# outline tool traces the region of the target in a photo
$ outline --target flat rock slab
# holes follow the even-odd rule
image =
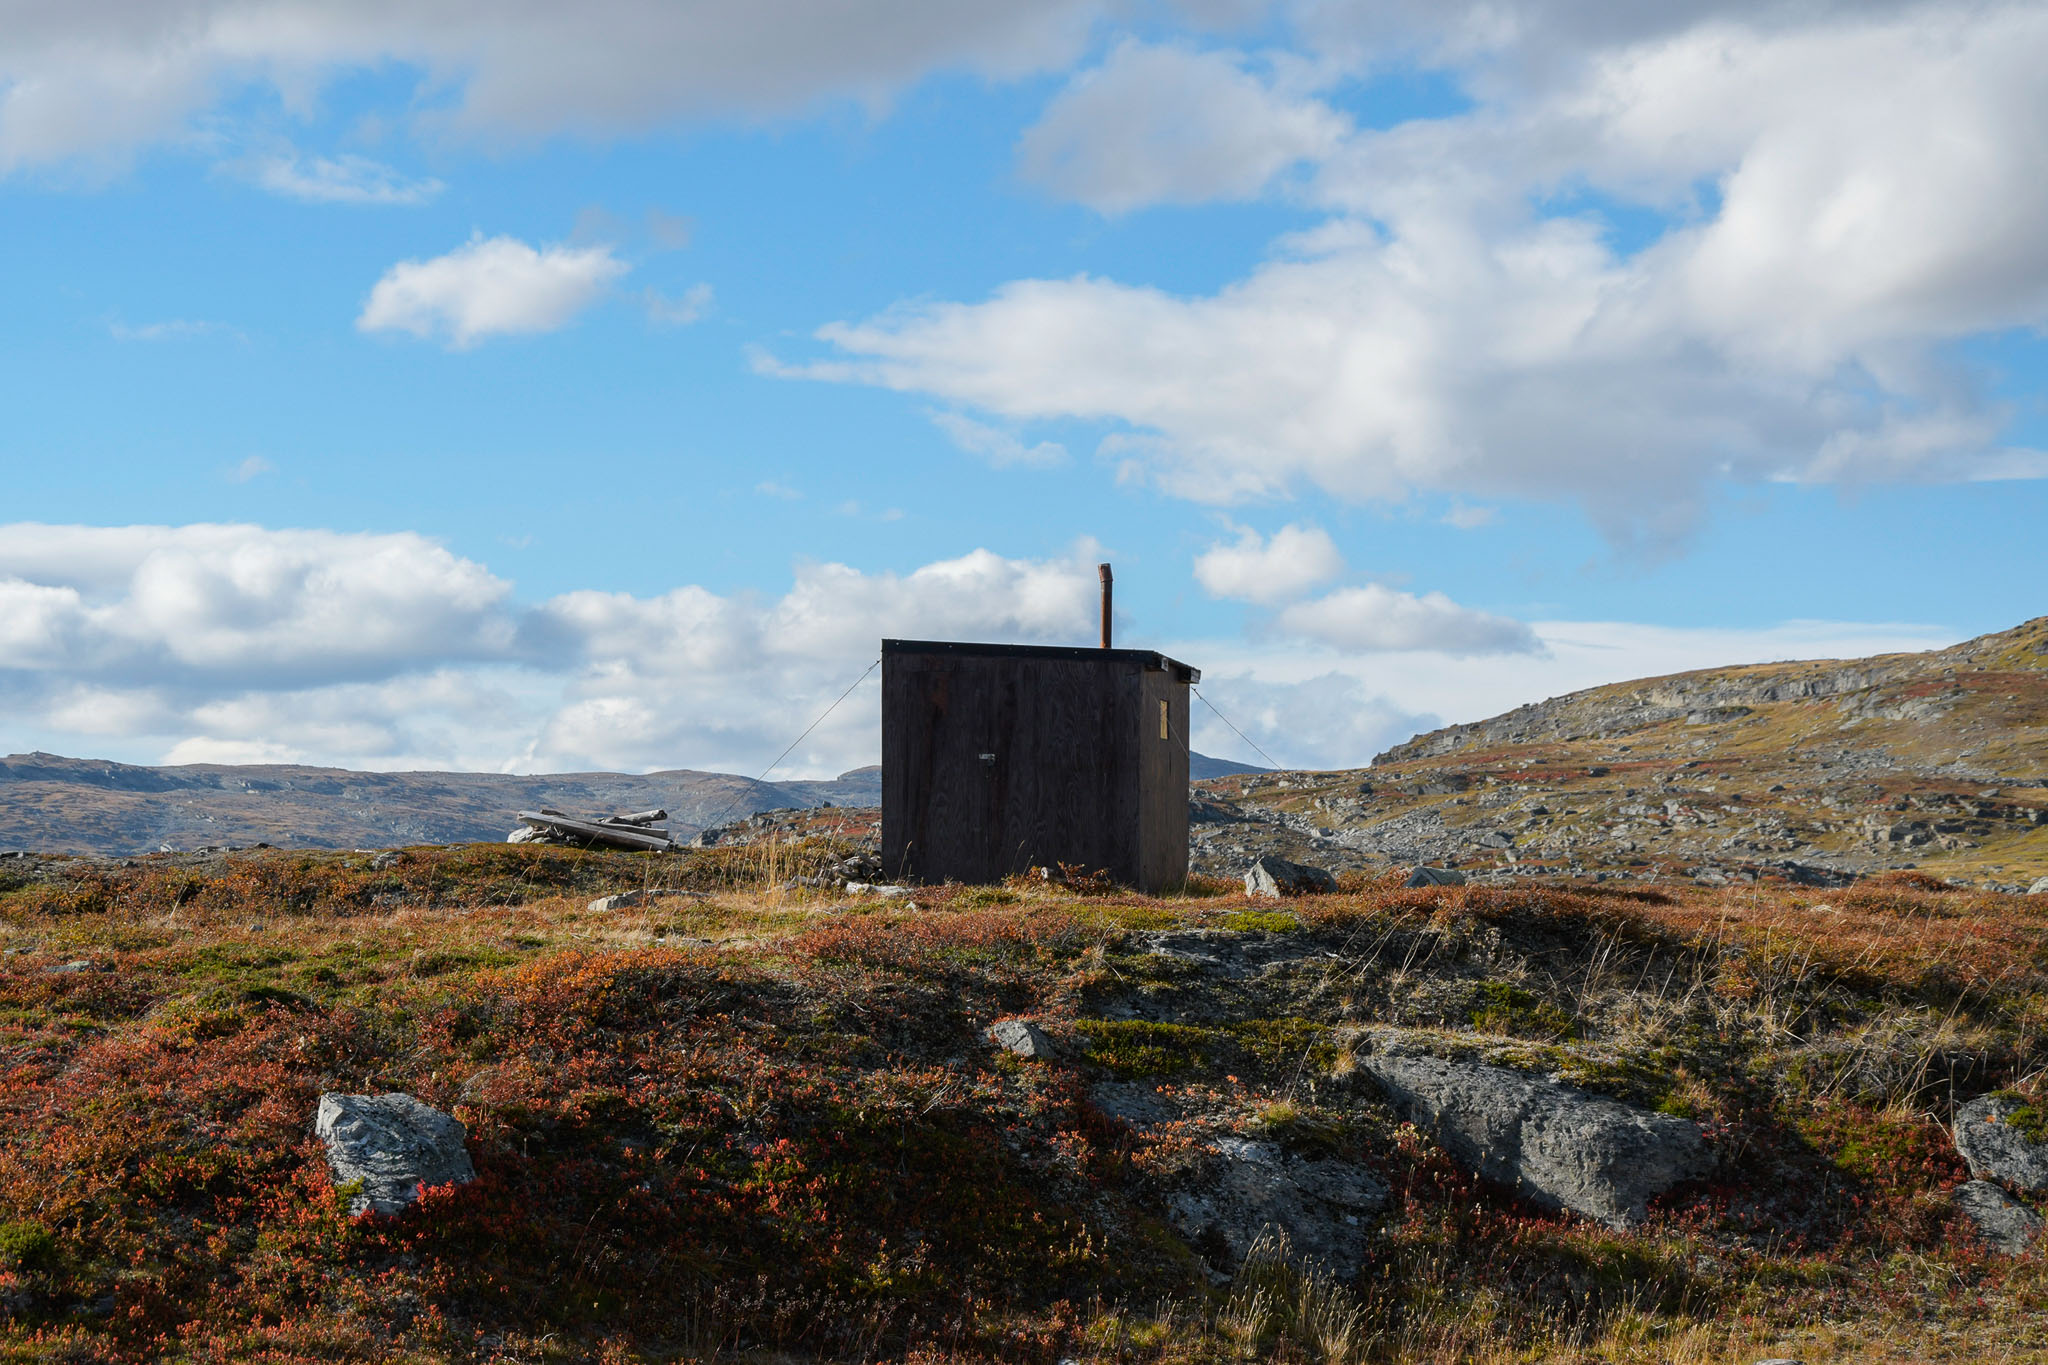
[[[1989,1247],[2008,1255],[2020,1255],[2029,1250],[2041,1234],[2045,1220],[1996,1185],[1985,1180],[1973,1180],[1956,1187],[1951,1197]]]
[[[1459,871],[1426,866],[1416,866],[1402,885],[1408,888],[1439,886],[1456,886],[1468,884],[1465,874]]]
[[[395,1214],[417,1199],[421,1187],[473,1180],[475,1171],[465,1148],[466,1130],[458,1120],[402,1092],[356,1096],[330,1092],[320,1096],[313,1128],[324,1144],[335,1185],[362,1182],[350,1205],[352,1216],[368,1211]]]
[[[1994,1094],[1983,1096],[1962,1106],[1955,1114],[1955,1146],[1975,1178],[2002,1181],[2026,1189],[2048,1189],[2048,1142],[2036,1142],[2007,1120],[2024,1107],[2022,1101],[2010,1095]]]
[[[1190,929],[1142,932],[1131,936],[1134,947],[1226,979],[1237,980],[1256,977],[1273,968],[1326,956],[1307,934],[1271,933],[1259,930]]]
[[[1620,1230],[1645,1221],[1648,1201],[1685,1180],[1701,1177],[1711,1168],[1709,1147],[1698,1125],[1507,1068],[1421,1055],[1375,1053],[1359,1058],[1359,1066],[1377,1080],[1397,1112],[1434,1137],[1459,1163],[1546,1208],[1570,1210]]]
[[[1177,1094],[1143,1082],[1102,1082],[1090,1088],[1089,1099],[1102,1114],[1118,1122],[1139,1130],[1187,1119],[1198,1111]]]
[[[1387,1187],[1365,1168],[1338,1159],[1305,1159],[1291,1156],[1274,1143],[1229,1136],[1211,1141],[1198,1176],[1168,1198],[1167,1218],[1220,1274],[1234,1268],[1266,1227],[1279,1229],[1297,1254],[1322,1262],[1346,1280],[1358,1270],[1368,1246],[1371,1219],[1388,1201]]]

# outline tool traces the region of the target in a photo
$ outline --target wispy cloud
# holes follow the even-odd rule
[[[644,297],[650,322],[664,326],[683,326],[696,322],[706,314],[712,305],[714,295],[712,287],[706,283],[699,283],[689,288],[680,298],[670,298],[651,288],[645,291]]]
[[[774,480],[767,480],[756,484],[754,491],[759,495],[786,500],[797,500],[803,497],[802,491]]]
[[[116,340],[131,342],[156,342],[190,340],[214,336],[244,339],[244,335],[237,329],[220,323],[202,320],[174,319],[146,324],[133,324],[117,321],[108,323],[109,334]]]
[[[385,164],[358,155],[346,154],[336,157],[279,156],[262,159],[254,168],[255,181],[270,192],[309,202],[366,205],[410,205],[422,203],[438,195],[444,187],[441,181],[430,178],[410,179]]]
[[[275,472],[275,466],[267,459],[261,456],[252,455],[246,458],[227,472],[228,480],[235,483],[247,483],[263,475]]]
[[[1064,463],[1069,458],[1065,446],[1054,442],[1038,442],[1027,446],[1021,438],[1012,432],[977,421],[956,412],[936,411],[929,414],[932,421],[961,450],[978,456],[998,467],[1023,467],[1046,468]]]
[[[678,250],[688,246],[694,233],[694,221],[688,216],[669,213],[657,208],[647,210],[646,227],[648,235],[657,248],[669,250]]]
[[[1489,506],[1471,505],[1455,501],[1441,519],[1442,523],[1460,530],[1473,530],[1492,524],[1498,519],[1497,509]]]

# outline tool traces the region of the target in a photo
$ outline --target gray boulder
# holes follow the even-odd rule
[[[1267,855],[1255,860],[1245,873],[1244,883],[1246,894],[1252,897],[1278,898],[1303,894],[1335,892],[1338,888],[1335,877],[1326,870]]]
[[[2020,1255],[2029,1250],[2042,1231],[2044,1219],[1989,1181],[1973,1180],[1957,1187],[1952,1193],[1953,1200],[1974,1226],[1987,1245],[2007,1255]]]
[[[336,1186],[362,1182],[349,1207],[353,1216],[369,1211],[394,1214],[416,1200],[421,1186],[468,1182],[475,1174],[465,1147],[466,1129],[458,1120],[404,1093],[349,1095],[329,1092],[320,1096],[313,1132],[325,1145],[328,1162]]]
[[[1417,865],[1402,885],[1406,887],[1449,886],[1466,885],[1467,879],[1463,873],[1456,870]]]
[[[1955,1145],[1974,1177],[2001,1181],[2027,1189],[2048,1189],[2048,1142],[2033,1142],[2019,1129],[2006,1120],[2023,1107],[2023,1102],[2010,1095],[1990,1094],[1969,1102],[1955,1113]]]
[[[1399,1114],[1434,1136],[1452,1157],[1486,1178],[1511,1187],[1542,1207],[1567,1209],[1618,1229],[1640,1224],[1647,1216],[1647,1200],[1710,1170],[1710,1152],[1699,1126],[1685,1119],[1651,1112],[1517,1071],[1426,1056],[1376,1053],[1361,1058],[1359,1065],[1376,1079]]]
[[[2048,894],[2048,875],[2031,882],[2025,894],[2032,895]]]
[[[987,1031],[991,1041],[1004,1050],[1021,1057],[1037,1060],[1053,1060],[1058,1054],[1049,1036],[1032,1021],[1023,1019],[1006,1019],[993,1024]]]
[[[1324,1263],[1346,1280],[1357,1271],[1368,1245],[1371,1215],[1386,1207],[1388,1189],[1366,1169],[1337,1159],[1302,1159],[1289,1156],[1275,1143],[1225,1136],[1210,1142],[1197,1177],[1167,1199],[1167,1218],[1221,1273],[1236,1265],[1264,1229],[1271,1225],[1284,1233],[1295,1252]],[[1228,1266],[1214,1264],[1227,1253]]]

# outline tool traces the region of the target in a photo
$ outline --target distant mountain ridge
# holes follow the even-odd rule
[[[368,772],[297,765],[191,765],[152,767],[35,753],[0,758],[0,848],[120,854],[263,842],[280,847],[375,847],[502,840],[516,824],[516,811],[546,806],[573,813],[595,814],[665,807],[674,832],[685,838],[706,824],[781,807],[874,806],[880,799],[880,768],[858,768],[829,781],[761,781],[730,774],[677,770],[635,775],[599,772],[525,776],[450,772]]]
[[[732,774],[683,769],[641,774],[593,772],[525,776],[451,772],[369,772],[300,765],[188,765],[157,767],[35,753],[0,758],[0,849],[130,855],[158,850],[266,843],[280,847],[368,848],[502,840],[516,825],[516,812],[545,806],[573,814],[598,814],[666,807],[675,836],[686,839],[703,827],[774,809],[880,805],[880,766],[859,767],[830,780],[761,781]],[[1255,767],[1191,755],[1196,779],[1263,772]]]

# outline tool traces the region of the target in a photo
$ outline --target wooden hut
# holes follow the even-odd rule
[[[882,649],[882,863],[888,876],[986,884],[1037,866],[1064,864],[1108,872],[1117,882],[1153,893],[1182,884],[1188,867],[1189,696],[1199,671],[1152,651],[1109,648],[1106,612],[1103,648],[1065,648],[885,639]]]

